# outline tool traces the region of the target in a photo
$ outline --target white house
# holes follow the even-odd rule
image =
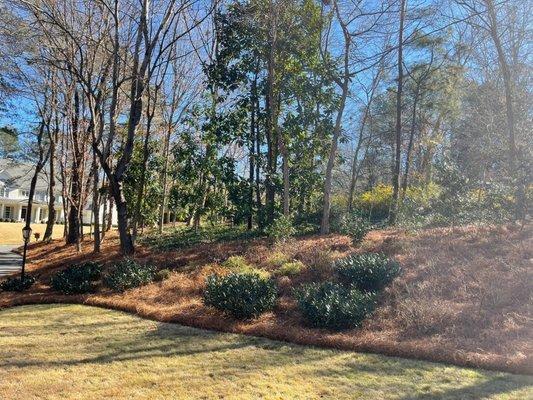
[[[13,220],[21,222],[25,220],[27,211],[27,204],[29,193],[31,180],[36,166],[7,159],[0,159],[0,220],[9,221]],[[38,176],[32,208],[32,212],[31,221],[35,223],[46,222],[48,219],[48,203],[49,199],[48,190],[49,184],[47,171],[44,171]],[[55,196],[56,222],[64,222],[63,202],[59,189]],[[92,219],[92,206],[90,202],[83,210],[83,223],[89,223]],[[112,207],[112,223],[116,225],[116,209]],[[101,221],[104,206],[103,205],[100,208],[99,217]]]

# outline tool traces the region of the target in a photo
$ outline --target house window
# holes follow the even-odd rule
[[[24,197],[29,197],[29,191],[27,190],[21,190],[21,196]]]
[[[27,211],[27,207],[22,207],[21,212],[21,219],[24,220],[26,219]]]
[[[2,192],[1,191],[0,193],[2,193],[2,196],[7,198],[9,195],[9,190],[7,186],[4,186]]]
[[[13,217],[13,207],[7,206],[6,205],[4,212],[4,218],[7,219],[12,219]]]

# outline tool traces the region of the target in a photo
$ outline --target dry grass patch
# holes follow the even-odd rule
[[[0,245],[23,245],[22,233],[23,223],[16,222],[12,223],[6,222],[0,222]],[[42,240],[46,228],[46,224],[40,224],[34,223],[31,224],[32,232],[31,242],[35,242],[34,234],[39,233]],[[63,236],[64,225],[54,225],[53,233],[52,238],[57,239],[64,237]]]

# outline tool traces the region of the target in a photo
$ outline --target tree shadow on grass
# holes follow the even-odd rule
[[[450,400],[454,399],[461,400],[479,400],[492,398],[492,396],[498,395],[509,394],[513,391],[530,387],[533,391],[533,381],[532,377],[513,375],[507,377],[501,376],[495,376],[485,380],[463,387],[449,389],[438,393],[434,392],[421,394],[409,395],[402,397],[401,400],[432,400],[443,399]]]
[[[107,322],[74,322],[70,314],[56,316],[52,321],[48,321],[41,328],[48,331],[48,335],[34,331],[31,336],[41,341],[45,347],[47,342],[54,344],[58,338],[64,345],[55,359],[50,360],[42,359],[38,355],[32,358],[26,358],[26,352],[10,354],[0,358],[0,367],[22,368],[29,367],[46,368],[63,367],[92,364],[106,364],[158,358],[187,357],[208,353],[219,354],[215,361],[211,356],[209,368],[222,371],[235,366],[231,354],[222,354],[226,352],[246,350],[238,354],[238,361],[242,366],[253,365],[255,369],[267,368],[272,366],[279,367],[293,362],[295,356],[302,357],[305,362],[329,357],[330,352],[304,354],[293,346],[255,337],[200,330],[167,323],[157,323],[153,330],[138,321],[127,322],[121,319]],[[20,344],[19,347],[31,349],[34,344]],[[12,334],[23,334],[19,326]],[[51,347],[49,351],[44,348],[46,354],[57,350]],[[49,341],[51,336],[56,338],[53,342]],[[263,350],[262,355],[258,355],[258,350]],[[80,350],[80,343],[84,350]],[[99,339],[92,340],[93,336]]]

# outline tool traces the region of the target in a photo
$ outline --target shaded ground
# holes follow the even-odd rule
[[[36,244],[30,250],[30,270],[39,276],[39,283],[27,294],[0,293],[0,307],[43,302],[76,302],[128,311],[150,319],[224,331],[262,336],[285,341],[451,363],[459,365],[518,372],[533,373],[533,315],[531,311],[533,242],[532,226],[514,226],[429,229],[412,232],[393,230],[372,232],[361,246],[353,249],[349,238],[337,235],[303,237],[275,249],[264,239],[239,240],[198,244],[188,248],[160,251],[153,248],[139,247],[137,259],[175,270],[169,279],[121,294],[114,294],[101,287],[96,294],[84,296],[64,296],[50,291],[48,284],[51,274],[68,265],[89,258],[95,258],[107,262],[118,257],[118,241],[110,235],[105,239],[103,253],[97,257],[90,254],[91,242],[84,243],[84,253],[76,253],[74,248],[58,241],[50,245]],[[362,328],[339,333],[305,327],[291,294],[293,288],[303,282],[325,279],[331,276],[331,260],[353,251],[382,251],[402,262],[404,273],[381,296],[378,309],[364,324]],[[220,268],[217,263],[234,254],[244,255],[251,264],[269,269],[268,259],[276,252],[303,262],[308,268],[296,278],[281,278],[278,282],[282,296],[275,310],[251,322],[239,322],[203,305],[201,296],[206,276]]]
[[[236,399],[370,399],[518,399],[533,398],[533,377],[460,368],[438,364],[372,355],[300,346],[247,336],[212,332],[144,320],[123,313],[76,305],[38,305],[0,311],[0,399],[86,399],[90,398],[137,399]]]

